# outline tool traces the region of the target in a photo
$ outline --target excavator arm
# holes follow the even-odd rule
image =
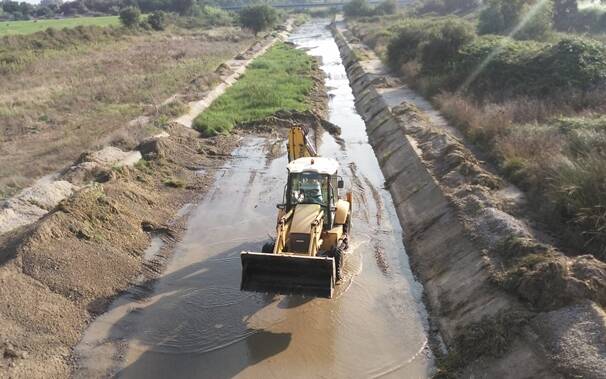
[[[305,127],[295,126],[289,130],[287,147],[288,151],[288,161],[290,162],[297,159],[305,157],[316,157],[317,155],[315,148],[311,142],[308,137],[308,131]]]

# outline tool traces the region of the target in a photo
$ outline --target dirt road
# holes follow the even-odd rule
[[[342,141],[337,142],[326,133],[321,137],[320,154],[338,159],[347,185],[353,189],[355,202],[353,239],[347,262],[345,283],[338,288],[336,299],[329,300],[244,293],[239,291],[240,271],[239,253],[243,250],[258,250],[274,229],[276,205],[281,201],[286,172],[286,156],[269,161],[263,148],[269,142],[261,138],[247,138],[234,154],[233,158],[218,174],[214,185],[203,202],[192,209],[187,232],[162,277],[145,293],[134,289],[116,301],[109,311],[90,326],[76,352],[79,357],[75,377],[100,377],[114,374],[127,378],[174,377],[195,378],[285,378],[335,377],[339,378],[400,377],[429,377],[433,367],[433,357],[427,343],[427,316],[421,301],[422,287],[412,277],[402,241],[402,234],[389,193],[383,189],[384,178],[371,148],[368,144],[363,121],[355,112],[352,93],[336,46],[324,23],[315,21],[305,25],[291,36],[292,42],[322,57],[330,98],[330,121],[342,127]]]

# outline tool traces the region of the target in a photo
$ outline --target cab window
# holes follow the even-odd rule
[[[329,176],[310,172],[303,172],[305,173],[291,174],[290,177],[290,184],[289,201],[291,205],[302,204],[317,204],[325,207],[328,206],[329,192],[328,177]]]

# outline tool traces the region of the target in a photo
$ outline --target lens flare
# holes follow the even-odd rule
[[[505,43],[501,41],[500,46],[498,46],[485,58],[456,91],[458,93],[462,92],[467,89],[469,85],[471,85],[484,70],[493,59],[504,50]],[[531,7],[529,11],[525,16],[506,37],[513,38],[525,27],[550,0],[541,0]]]

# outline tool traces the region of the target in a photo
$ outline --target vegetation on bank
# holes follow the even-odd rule
[[[279,43],[251,63],[243,76],[194,121],[194,127],[206,136],[213,136],[218,134],[230,132],[236,124],[266,117],[281,109],[285,109],[302,111],[310,109],[308,98],[313,88],[312,74],[313,70],[313,59],[304,52],[283,43]]]
[[[496,163],[507,178],[526,191],[532,205],[545,223],[551,225],[570,248],[606,259],[606,123],[603,116],[606,111],[606,47],[602,42],[574,33],[553,33],[551,28],[557,21],[544,18],[539,7],[535,14],[539,18],[527,20],[524,25],[491,25],[490,33],[509,34],[513,36],[484,34],[488,24],[482,21],[491,6],[497,4],[504,10],[505,0],[491,0],[481,12],[466,13],[464,18],[456,16],[439,17],[434,14],[419,18],[418,7],[414,15],[361,18],[350,22],[350,27],[395,70],[399,71],[409,84],[432,99],[442,112]],[[518,4],[533,4],[532,0],[508,2],[508,11],[519,12],[517,20],[523,20],[529,10]],[[547,28],[537,25],[547,22]],[[461,0],[460,5],[471,4]]]
[[[49,28],[61,29],[66,28],[73,28],[79,26],[97,26],[101,27],[110,26],[116,26],[120,23],[118,17],[114,16],[107,16],[103,17],[87,17],[56,19],[38,20],[18,21],[6,21],[0,22],[0,36],[3,36],[11,34],[29,34],[45,30]]]
[[[247,7],[241,10],[239,14],[239,22],[243,27],[251,30],[256,36],[260,31],[268,29],[274,26],[278,20],[278,12],[273,8],[268,5],[265,4],[261,5],[255,5]]]

